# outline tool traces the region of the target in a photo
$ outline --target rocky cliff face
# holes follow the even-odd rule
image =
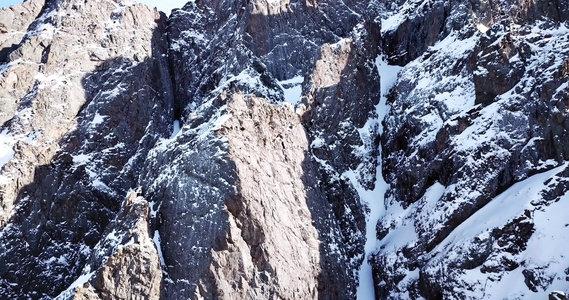
[[[463,299],[530,298],[568,288],[568,263],[563,242],[568,235],[563,210],[569,206],[565,106],[569,104],[569,66],[568,37],[569,3],[564,0],[538,2],[521,0],[489,1],[341,1],[206,0],[190,2],[168,17],[143,5],[117,0],[32,0],[0,11],[0,292],[6,298],[53,299],[355,299]]]
[[[384,174],[390,187],[386,195],[386,212],[377,225],[381,248],[374,257],[374,277],[379,298],[419,297],[453,299],[476,298],[494,299],[535,297],[535,293],[567,288],[565,251],[556,244],[557,234],[565,234],[566,230],[556,231],[567,223],[553,215],[567,205],[566,186],[563,182],[566,165],[566,111],[564,106],[568,99],[567,76],[563,71],[567,62],[567,2],[538,3],[526,1],[497,3],[484,1],[452,5],[441,2],[426,7],[427,2],[419,4],[421,13],[406,19],[397,14],[387,20],[394,22],[383,33],[392,40],[399,40],[410,24],[433,24],[434,28],[426,29],[437,42],[432,46],[420,44],[411,48],[427,48],[421,55],[405,50],[409,45],[389,46],[395,61],[406,63],[390,95],[391,109],[386,119],[387,132],[382,139],[384,155]],[[541,249],[545,245],[557,250],[546,253]],[[516,287],[503,287],[516,281]]]
[[[40,15],[29,26],[20,43],[7,55],[2,67],[2,107],[6,108],[2,132],[1,219],[0,289],[5,298],[36,298],[55,297],[70,286],[83,284],[82,275],[98,272],[91,283],[101,297],[141,292],[134,284],[117,293],[115,285],[98,278],[117,266],[129,265],[137,268],[161,270],[155,263],[148,265],[151,253],[157,261],[156,249],[148,241],[148,233],[138,232],[150,219],[144,208],[124,204],[130,189],[135,188],[142,159],[160,137],[170,132],[173,104],[165,41],[166,17],[144,6],[102,1],[48,1],[42,6]],[[149,281],[156,285],[152,293],[159,291],[160,273],[149,278],[142,272],[127,272],[120,281]],[[14,9],[5,9],[0,13],[9,15],[36,2],[30,2]],[[135,245],[127,244],[132,236]]]

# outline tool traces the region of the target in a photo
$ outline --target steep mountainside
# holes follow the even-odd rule
[[[569,291],[569,258],[564,242],[569,236],[565,212],[569,207],[569,120],[569,4],[568,0],[539,1],[521,0],[401,0],[397,1],[305,0],[202,0],[190,2],[167,18],[162,12],[124,0],[30,0],[0,11],[0,295],[7,299],[350,299],[540,299],[555,290]]]
[[[390,55],[400,62],[409,62],[401,71],[390,96],[391,108],[385,122],[387,131],[382,139],[385,177],[390,186],[385,199],[386,211],[377,226],[380,248],[373,260],[377,296],[381,298],[423,297],[427,298],[530,299],[545,291],[566,290],[569,262],[563,242],[568,233],[566,219],[557,213],[569,207],[566,161],[568,157],[567,122],[569,52],[567,48],[569,10],[568,1],[538,2],[521,1],[512,3],[477,3],[471,6],[422,3],[412,9],[421,13],[404,17],[399,13],[384,21],[383,33],[390,42],[413,24],[422,23],[427,16],[438,29],[436,43],[414,59],[404,47],[394,47]],[[429,14],[441,10],[449,17],[435,19]]]

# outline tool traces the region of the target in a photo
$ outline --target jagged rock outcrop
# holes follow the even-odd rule
[[[409,62],[401,72],[390,96],[391,109],[386,121],[387,131],[382,140],[384,155],[384,173],[390,188],[386,196],[387,212],[377,225],[381,248],[374,257],[374,281],[383,283],[376,286],[376,297],[395,299],[403,297],[435,299],[495,298],[531,298],[534,293],[542,293],[566,285],[565,276],[557,272],[566,262],[553,259],[535,248],[539,243],[555,245],[555,241],[541,235],[564,222],[553,217],[548,221],[541,219],[567,203],[565,186],[552,183],[563,177],[567,156],[565,138],[566,134],[564,103],[568,102],[567,78],[561,73],[568,54],[562,45],[567,41],[566,17],[561,7],[568,7],[564,1],[547,3],[530,1],[474,2],[455,3],[444,13],[436,6],[444,3],[424,1],[419,4],[423,10],[405,21],[390,25],[388,36],[400,37],[409,22],[419,24],[435,24],[435,30],[428,31],[436,38],[412,47],[416,52],[405,50],[413,40],[387,46],[395,57],[395,62]],[[498,288],[506,282],[516,282],[517,288],[505,291]],[[439,25],[432,22],[433,17],[444,22]],[[462,14],[453,10],[471,12]]]
[[[42,9],[45,0],[28,0],[22,4],[3,8],[0,9],[0,50],[0,62],[7,62],[7,55],[17,47],[21,43],[23,38],[26,34],[31,23],[36,20]],[[10,115],[9,111],[13,111],[15,109],[9,106],[11,103],[6,100],[1,102],[4,108],[0,113],[0,123],[4,123]],[[4,113],[5,108],[8,107],[8,111]]]
[[[118,3],[113,1],[47,1],[20,44],[10,52],[2,66],[2,100],[15,102],[15,109],[8,112],[9,119],[2,124],[2,152],[7,154],[2,162],[1,186],[0,243],[0,287],[3,298],[34,298],[55,297],[78,278],[110,223],[119,211],[127,191],[136,187],[135,179],[140,163],[157,139],[172,131],[173,102],[167,61],[165,57],[167,46],[165,38],[166,17],[143,5]]]
[[[373,59],[377,51],[370,34],[360,28],[361,39],[345,38],[321,27],[321,20],[327,19],[326,11],[346,5],[339,1],[314,7],[309,3],[291,3],[289,8],[261,1],[249,5],[239,2],[191,2],[170,17],[170,39],[173,74],[182,130],[170,141],[152,151],[142,188],[158,204],[165,220],[160,229],[169,279],[165,288],[167,297],[233,298],[236,294],[246,298],[351,298],[355,293],[357,279],[352,271],[361,263],[364,220],[358,195],[345,179],[332,180],[330,176],[358,166],[365,154],[353,155],[352,150],[364,144],[356,128],[362,127],[379,98],[373,95],[379,90],[373,67],[357,69],[362,64]],[[312,89],[310,98],[295,107],[282,102],[294,100],[284,98],[279,81],[312,73],[305,81],[303,89]],[[335,131],[338,126],[344,126],[346,132],[334,134],[338,149],[329,151],[327,157],[313,158],[312,143],[323,133]],[[374,87],[360,101],[351,101],[360,84]],[[327,116],[321,107],[336,105],[342,113]],[[334,54],[346,63],[338,67],[333,57],[318,57],[321,46],[323,55]],[[355,18],[354,12],[335,12],[335,18]],[[340,83],[350,77],[365,79],[356,85]],[[336,77],[334,82],[324,83],[319,77]],[[375,160],[370,158],[368,169],[375,169]],[[346,51],[331,50],[348,44]],[[192,255],[187,257],[180,255],[191,250]],[[285,35],[290,47],[281,42]],[[291,65],[281,65],[279,61],[289,61]],[[173,175],[178,179],[174,185],[170,179]],[[346,100],[336,104],[339,95]],[[323,173],[326,167],[333,173]],[[344,165],[349,158],[351,166]],[[266,39],[274,36],[278,41]]]
[[[362,166],[362,182],[369,185],[378,160],[364,150],[354,156],[352,149],[373,149],[378,130],[358,130],[372,114],[379,88],[372,62],[377,53],[377,24],[353,29],[363,18],[340,1],[293,3],[192,2],[173,14],[166,29],[166,18],[140,5],[111,1],[100,2],[47,1],[22,43],[9,54],[3,78],[26,75],[10,96],[18,105],[4,124],[6,146],[22,145],[2,168],[4,217],[7,224],[2,232],[1,285],[4,294],[15,297],[124,298],[130,295],[153,298],[160,296],[171,299],[184,298],[352,298],[358,282],[355,270],[363,259],[364,214],[357,193],[345,178],[330,182],[330,177]],[[310,90],[310,99],[296,107],[287,103],[282,89],[279,81],[309,74],[304,87]],[[336,140],[317,145],[328,153],[315,159],[312,142],[341,126],[345,132],[334,132]],[[129,190],[137,190],[141,199],[122,204]],[[163,284],[157,266],[156,253],[162,253]],[[336,105],[342,114],[326,114],[325,106]],[[353,93],[365,86],[373,87],[360,99]],[[41,159],[25,153],[46,148]],[[20,116],[30,104],[33,108],[25,122]],[[26,275],[31,283],[25,286],[12,285],[23,280]],[[328,75],[337,79],[333,84],[324,84]],[[346,63],[335,67],[335,56]],[[44,104],[51,99],[58,99],[54,106]],[[156,243],[154,250],[148,242],[151,236]],[[349,47],[335,54],[334,47]],[[358,84],[340,82],[358,79]],[[24,141],[32,133],[34,140]]]
[[[148,202],[134,192],[131,192],[116,217],[106,228],[101,240],[94,249],[80,277],[57,298],[60,299],[157,299],[161,296],[162,284],[162,278],[161,259],[150,233],[150,224],[151,210]]]
[[[169,17],[145,6],[121,0],[29,0],[22,4],[0,10],[0,295],[13,299],[354,299],[374,290],[376,299],[512,299],[559,295],[568,288],[569,269],[563,242],[569,238],[564,214],[569,206],[569,155],[567,109],[569,103],[568,0],[539,1],[519,0],[400,0],[396,1],[308,0],[203,0],[190,2]]]

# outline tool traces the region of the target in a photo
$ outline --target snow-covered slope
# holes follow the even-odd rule
[[[544,297],[553,290],[565,290],[569,286],[564,257],[565,250],[545,251],[543,247],[556,248],[554,240],[565,235],[555,229],[566,226],[562,219],[555,217],[558,208],[564,206],[565,184],[556,183],[565,171],[567,155],[566,147],[565,104],[568,98],[566,65],[569,65],[567,47],[568,32],[565,11],[539,3],[505,3],[467,6],[449,6],[451,18],[445,19],[437,40],[419,56],[405,64],[390,95],[391,103],[383,139],[384,173],[390,187],[386,195],[386,212],[378,224],[379,247],[373,260],[376,291],[381,298],[507,299]],[[409,23],[422,23],[421,18],[432,18],[433,11],[427,10],[397,24],[391,16],[385,34],[401,31]],[[542,11],[541,17],[531,16],[534,11]],[[426,8],[430,0],[416,5]],[[504,10],[515,17],[501,15]],[[437,10],[437,1],[431,8]],[[550,213],[551,219],[543,218]]]
[[[569,289],[566,210],[569,204],[569,154],[567,108],[569,104],[569,3],[565,0],[538,1],[522,0],[371,0],[193,0],[167,18],[156,10],[125,0],[31,0],[0,12],[0,298],[31,299],[533,299]]]

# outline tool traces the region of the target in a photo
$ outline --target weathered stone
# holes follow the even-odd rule
[[[119,210],[125,193],[131,188],[137,188],[135,171],[140,160],[158,139],[171,131],[173,104],[167,59],[161,55],[166,53],[167,42],[164,38],[166,24],[164,16],[146,6],[112,1],[48,1],[23,40],[3,64],[2,80],[2,98],[14,101],[16,109],[2,126],[15,155],[2,167],[0,224],[3,228],[0,259],[0,288],[4,297],[19,298],[55,297],[76,279],[87,262],[91,250],[99,241],[106,227]],[[27,285],[11,284],[25,281]],[[98,58],[93,60],[94,51]]]
[[[566,159],[566,145],[562,142],[568,131],[563,127],[566,117],[559,109],[568,98],[561,81],[563,60],[557,53],[567,51],[563,48],[546,48],[550,39],[566,40],[563,36],[533,37],[530,28],[561,28],[558,18],[543,10],[539,15],[549,20],[541,23],[530,11],[543,9],[543,3],[528,8],[530,2],[516,1],[493,2],[469,1],[453,4],[445,14],[440,9],[442,3],[435,1],[431,7],[419,1],[415,7],[424,8],[385,34],[392,36],[407,29],[410,24],[435,24],[434,29],[427,26],[429,32],[439,34],[433,39],[425,39],[411,47],[416,34],[400,35],[404,39],[396,44],[383,45],[392,55],[393,62],[404,63],[414,60],[399,73],[399,79],[390,96],[391,110],[386,119],[387,130],[382,139],[386,180],[390,185],[386,198],[387,211],[403,206],[404,213],[384,216],[378,224],[378,238],[383,239],[398,232],[404,223],[413,227],[418,236],[389,250],[389,243],[374,256],[374,281],[383,283],[375,289],[380,298],[396,298],[406,292],[429,299],[469,297],[470,290],[485,293],[467,274],[479,272],[498,285],[507,272],[517,272],[524,266],[524,284],[534,291],[544,290],[551,282],[551,276],[540,271],[540,267],[527,267],[518,255],[524,252],[529,240],[535,238],[534,212],[540,212],[566,192],[566,181],[562,179],[544,187],[523,216],[518,214],[478,235],[461,241],[449,242],[457,231],[465,231],[461,226],[513,184],[557,166]],[[409,282],[403,281],[401,276],[419,268],[419,275]],[[459,48],[447,43],[453,39],[462,41]],[[559,171],[558,177],[563,178],[566,171]],[[412,255],[404,255],[412,247]]]
[[[61,295],[67,299],[159,299],[162,288],[162,272],[159,255],[156,247],[150,236],[149,229],[150,208],[148,202],[141,197],[137,197],[135,192],[132,192],[115,219],[106,229],[106,236],[94,250],[87,264],[89,270],[94,269],[93,273],[83,274],[90,276],[86,281],[77,283],[77,287],[69,289]]]
[[[378,299],[457,299],[494,297],[487,291],[515,273],[518,286],[539,293],[562,283],[564,274],[552,276],[548,265],[524,256],[534,239],[545,236],[541,216],[564,200],[569,187],[568,174],[569,144],[567,36],[564,32],[568,15],[567,1],[408,0],[389,1],[295,0],[193,0],[169,18],[142,5],[120,0],[31,0],[0,11],[0,153],[7,163],[0,166],[0,294],[6,298],[58,299],[355,299],[360,265],[369,254],[364,251],[367,212],[359,197],[374,190],[381,163],[388,188],[377,230],[379,250],[369,260]],[[455,232],[516,182],[547,173],[549,177],[529,200],[520,196],[524,209],[503,220],[492,220],[492,226],[465,241]],[[404,66],[387,100],[390,108],[381,127],[379,78],[396,74],[378,74],[375,62],[380,58]]]
[[[6,62],[9,54],[18,47],[28,30],[28,27],[35,21],[43,7],[45,0],[29,0],[19,5],[15,5],[8,7],[0,8],[0,62]],[[0,123],[2,123],[6,120],[0,119]]]

